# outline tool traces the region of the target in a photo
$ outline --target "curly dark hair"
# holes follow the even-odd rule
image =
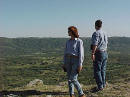
[[[69,28],[68,26],[68,31],[71,31],[74,36],[74,37],[79,38],[78,29],[74,26],[70,26]]]

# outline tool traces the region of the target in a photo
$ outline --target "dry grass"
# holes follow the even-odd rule
[[[43,85],[32,87],[27,87],[27,86],[15,88],[13,89],[11,89],[7,92],[12,91],[13,91],[21,93],[21,96],[17,96],[20,97],[69,97],[68,91],[68,87],[66,82],[63,82],[58,85]],[[83,88],[84,92],[86,95],[86,97],[130,97],[130,83],[129,81],[127,82],[118,83],[112,84],[107,84],[106,88],[102,91],[96,92],[92,92],[95,86],[96,88],[96,85],[81,85]],[[76,94],[76,97],[78,97],[77,95],[77,91],[75,90]],[[22,94],[23,92],[23,96]]]

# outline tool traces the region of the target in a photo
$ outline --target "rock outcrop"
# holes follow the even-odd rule
[[[36,80],[30,81],[27,85],[27,87],[31,87],[42,86],[43,85],[43,81],[39,79],[34,79]]]

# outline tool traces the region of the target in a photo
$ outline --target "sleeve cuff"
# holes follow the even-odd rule
[[[98,42],[93,42],[92,45],[98,45]]]
[[[79,63],[79,66],[82,66],[82,63]]]

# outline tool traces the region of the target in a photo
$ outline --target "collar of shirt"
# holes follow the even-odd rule
[[[102,32],[101,28],[100,30],[95,31],[97,32]]]
[[[75,40],[78,40],[78,38],[75,38]]]
[[[74,40],[78,40],[78,38],[74,38]],[[70,40],[72,40],[71,38]]]

